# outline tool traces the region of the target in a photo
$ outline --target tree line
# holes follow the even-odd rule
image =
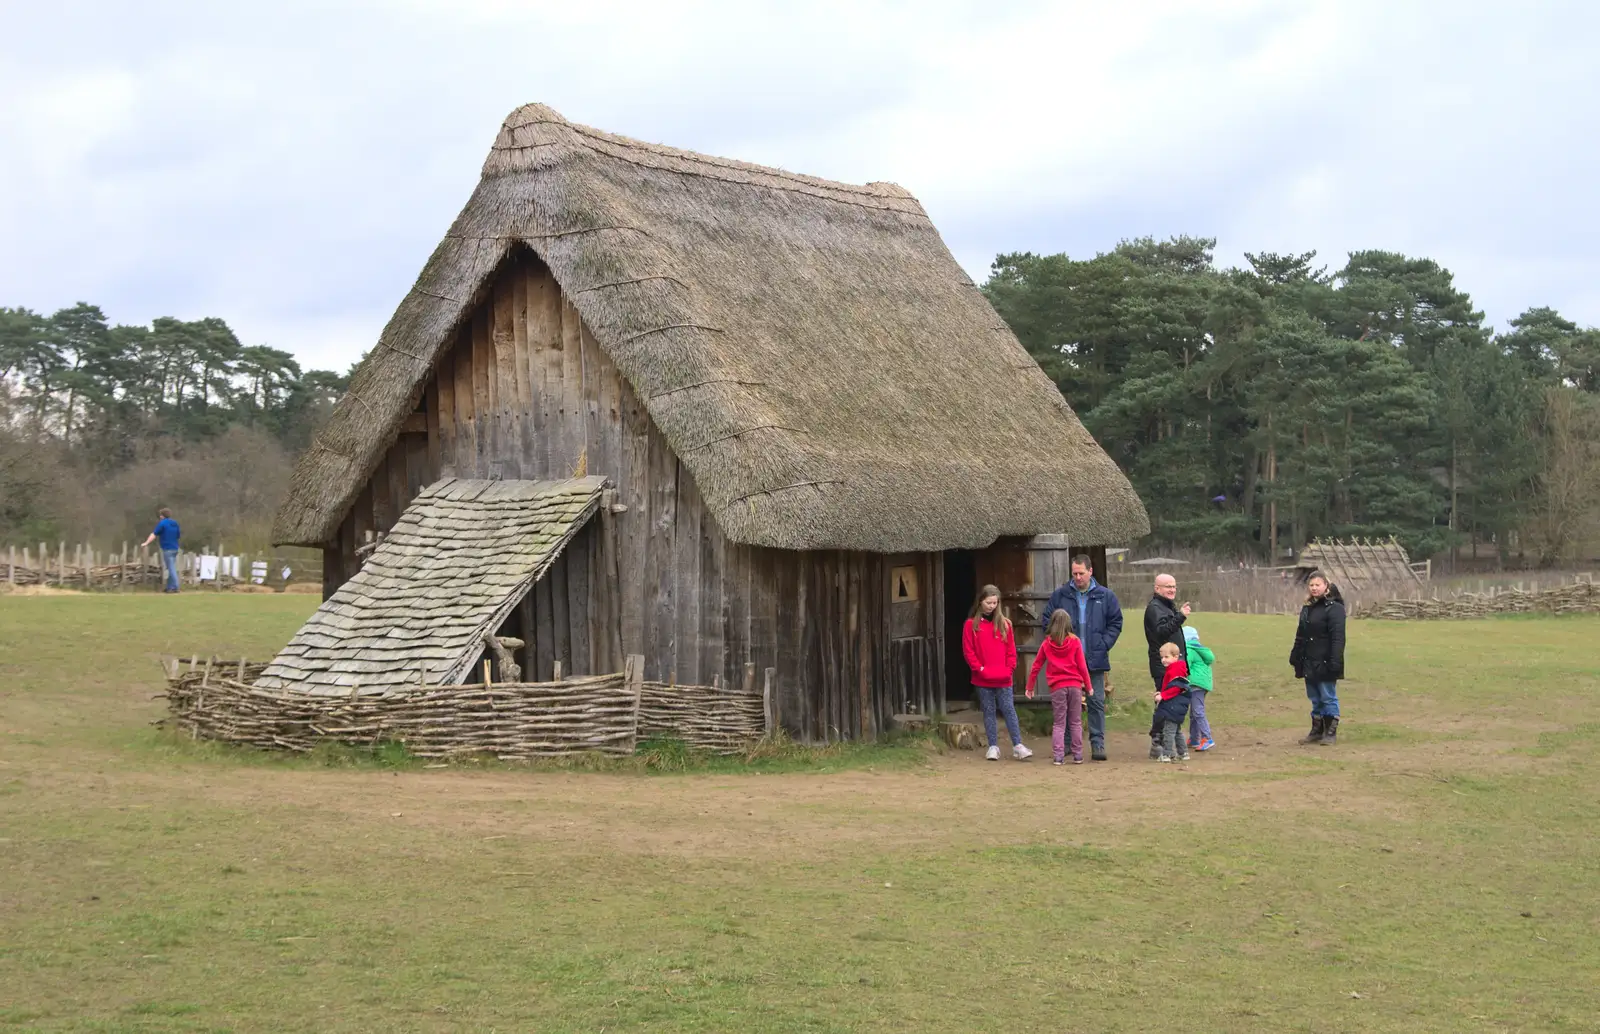
[[[1258,559],[1278,558],[1316,536],[1396,536],[1414,556],[1467,551],[1552,564],[1595,544],[1600,488],[1600,331],[1581,328],[1550,308],[1529,308],[1497,334],[1447,270],[1431,260],[1380,251],[1356,252],[1337,272],[1316,264],[1316,255],[1247,254],[1246,268],[1218,268],[1212,238],[1133,239],[1090,259],[1019,253],[998,256],[982,289],[1133,484],[1148,507],[1156,540]]]
[[[1020,253],[998,255],[982,289],[1134,485],[1150,510],[1155,541],[1255,559],[1279,558],[1314,537],[1395,535],[1415,557],[1465,551],[1552,564],[1597,545],[1600,527],[1600,330],[1579,327],[1550,308],[1529,308],[1498,334],[1437,262],[1380,251],[1355,252],[1337,272],[1316,264],[1316,255],[1247,254],[1244,268],[1218,268],[1212,238],[1133,239],[1090,259]],[[81,303],[46,316],[23,308],[0,308],[0,541],[118,541],[142,536],[155,504],[179,510],[190,540],[262,545],[294,463],[348,384],[349,373],[302,369],[290,353],[264,345],[245,346],[223,319],[155,319],[147,326],[111,325],[98,307]]]
[[[23,308],[0,308],[0,541],[27,542],[63,537],[109,543],[143,536],[155,505],[169,505],[186,517],[185,536],[197,543],[228,538],[239,544],[261,544],[293,463],[348,384],[348,373],[303,369],[289,352],[263,345],[244,345],[223,319],[156,318],[148,325],[111,325],[99,306],[82,303],[45,315]]]

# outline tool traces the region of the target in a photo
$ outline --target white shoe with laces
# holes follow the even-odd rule
[[[1000,752],[998,746],[990,746],[987,750],[985,757],[990,761],[998,761],[1000,758]]]
[[[1029,759],[1034,753],[1023,744],[1018,744],[1013,747],[1012,755],[1015,760],[1022,761]]]

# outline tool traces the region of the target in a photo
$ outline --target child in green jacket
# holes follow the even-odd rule
[[[1190,725],[1188,737],[1189,746],[1198,751],[1206,751],[1214,746],[1211,729],[1206,716],[1206,699],[1213,686],[1212,665],[1215,659],[1213,651],[1200,643],[1198,630],[1191,625],[1187,625],[1183,628],[1189,672],[1190,694]]]

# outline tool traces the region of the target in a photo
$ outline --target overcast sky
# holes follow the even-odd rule
[[[1351,249],[1384,248],[1438,259],[1498,325],[1532,305],[1551,305],[1584,325],[1600,324],[1600,219],[1595,170],[1600,151],[1600,4],[1471,2],[953,3],[547,3],[471,0],[333,4],[0,3],[0,303],[48,311],[82,299],[100,304],[114,322],[223,316],[247,343],[287,348],[308,365],[344,368],[370,345],[471,190],[501,120],[519,103],[542,100],[573,120],[635,137],[853,182],[893,180],[917,194],[960,262],[981,281],[995,253],[1025,249],[1090,257],[1130,236],[1215,235],[1220,261],[1241,263],[1243,251],[1316,251],[1336,268]]]

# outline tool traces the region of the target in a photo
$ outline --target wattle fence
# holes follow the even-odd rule
[[[630,656],[624,672],[541,683],[486,683],[408,688],[403,691],[327,696],[253,686],[266,665],[191,657],[186,671],[177,659],[166,659],[168,716],[159,722],[193,737],[262,749],[305,752],[326,741],[366,749],[390,742],[402,744],[413,755],[426,758],[484,755],[511,762],[589,753],[631,755],[642,739],[678,739],[693,749],[722,754],[737,754],[768,735],[773,727],[770,685],[754,693],[749,676],[743,689],[643,682],[643,657]]]

